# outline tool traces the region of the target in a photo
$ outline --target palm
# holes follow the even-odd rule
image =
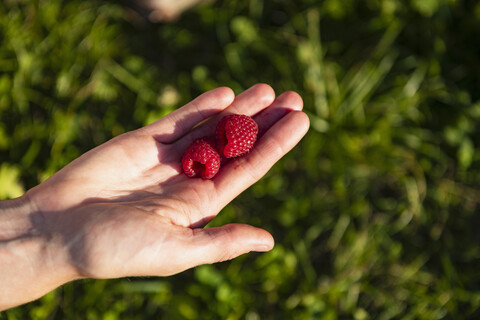
[[[221,88],[208,92],[184,107],[151,125],[115,138],[87,153],[29,192],[29,196],[41,212],[50,212],[59,216],[56,231],[66,236],[73,233],[77,234],[75,242],[69,245],[72,263],[84,273],[100,277],[148,274],[170,274],[198,264],[231,258],[246,251],[247,240],[242,248],[233,243],[229,252],[216,254],[212,257],[204,253],[212,239],[226,240],[217,236],[226,232],[233,242],[235,237],[273,244],[271,237],[266,231],[244,225],[232,225],[210,229],[195,229],[203,226],[211,219],[229,202],[266,173],[271,166],[300,140],[308,128],[308,120],[303,112],[291,112],[287,114],[287,110],[300,110],[303,106],[297,94],[287,93],[275,99],[272,89],[265,85],[257,85],[234,98],[230,90]],[[259,125],[261,137],[252,151],[247,155],[224,166],[213,180],[189,179],[181,171],[180,160],[183,152],[194,139],[211,134],[218,119],[225,113],[240,113],[253,116]],[[167,259],[177,262],[162,269],[146,267]],[[214,117],[191,132],[194,125],[213,116]],[[111,261],[117,261],[116,267],[112,268]],[[74,220],[75,230],[70,230]]]

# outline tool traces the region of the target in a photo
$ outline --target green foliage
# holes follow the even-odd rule
[[[239,92],[258,82],[270,83],[278,93],[290,89],[301,93],[313,127],[303,141],[260,181],[223,210],[212,226],[235,221],[264,227],[275,235],[276,248],[267,254],[250,254],[226,263],[200,267],[169,278],[154,279],[90,280],[68,284],[39,300],[0,315],[0,319],[159,319],[217,319],[339,319],[412,319],[477,318],[480,314],[480,241],[478,236],[480,187],[480,133],[476,124],[480,119],[479,74],[480,3],[466,0],[430,0],[220,1],[186,12],[180,20],[167,24],[141,24],[137,15],[111,2],[19,0],[6,2],[0,6],[0,197],[12,197],[42,181],[74,158],[111,137],[154,121],[202,92],[224,84]]]
[[[3,162],[0,167],[0,198],[13,198],[21,196],[24,192],[23,187],[19,181],[20,171],[18,167],[12,166],[6,162]]]

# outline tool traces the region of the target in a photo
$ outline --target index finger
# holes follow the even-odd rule
[[[204,93],[182,107],[153,123],[141,129],[155,137],[156,140],[161,143],[171,143],[189,132],[193,126],[206,119],[220,112],[228,107],[234,100],[235,96],[232,90],[227,87],[220,87]]]

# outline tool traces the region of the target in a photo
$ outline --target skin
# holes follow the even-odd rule
[[[204,2],[208,2],[210,0],[179,0],[175,1],[165,0],[136,0],[132,1],[139,7],[147,11],[148,19],[152,22],[169,21],[173,20],[177,18],[185,11],[191,7],[200,3]]]
[[[302,111],[302,99],[295,92],[285,92],[276,98],[273,89],[265,84],[257,84],[235,97],[231,89],[222,87],[205,93],[183,107],[150,125],[121,135],[84,154],[51,177],[19,198],[0,202],[0,310],[6,309],[36,299],[67,282],[83,278],[116,278],[128,276],[168,276],[199,265],[229,260],[251,251],[263,252],[273,249],[274,238],[265,230],[244,224],[230,224],[219,227],[203,228],[218,212],[243,191],[258,180],[284,155],[295,146],[306,133],[309,126],[308,117]],[[220,118],[231,113],[246,114],[253,117],[259,125],[259,139],[250,153],[225,165],[212,180],[190,179],[181,171],[181,158],[188,145],[197,138],[211,134]]]

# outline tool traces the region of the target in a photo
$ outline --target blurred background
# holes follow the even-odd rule
[[[130,6],[112,1],[78,0],[3,0],[0,6],[0,199],[16,197],[45,179],[84,152],[117,135],[155,121],[205,91],[220,86],[229,86],[237,93],[260,81],[270,84],[278,94],[291,89],[301,94],[313,127],[295,149],[282,159],[263,179],[226,207],[210,225],[241,222],[269,229],[276,240],[275,249],[269,253],[244,255],[230,262],[203,266],[166,278],[136,278],[113,280],[81,280],[64,286],[36,301],[0,314],[0,319],[433,319],[478,319],[480,315],[480,129],[480,4],[474,0],[265,0],[210,1],[187,11],[173,20],[151,23]]]

